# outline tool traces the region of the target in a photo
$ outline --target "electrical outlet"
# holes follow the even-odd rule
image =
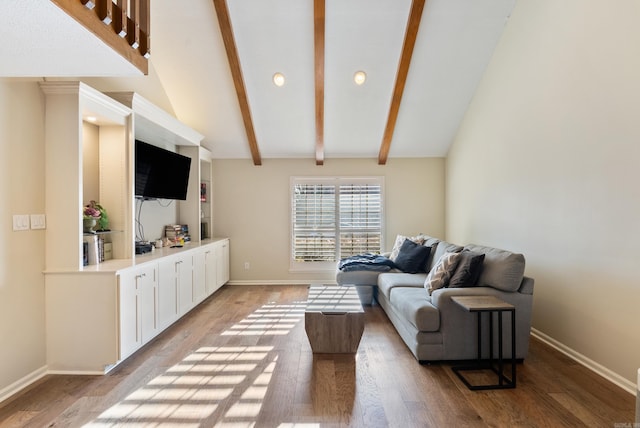
[[[32,214],[30,217],[31,230],[41,229],[45,229],[46,225],[45,214]]]
[[[28,214],[26,215],[13,215],[13,231],[18,231],[29,230],[30,226],[30,219]]]
[[[245,270],[249,270],[250,268],[250,263],[248,262],[244,262],[244,268]]]

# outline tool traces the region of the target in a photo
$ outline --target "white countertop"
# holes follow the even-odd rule
[[[182,247],[170,248],[172,247],[163,247],[144,254],[136,254],[134,258],[130,259],[115,259],[107,260],[98,264],[85,266],[79,269],[72,269],[68,268],[45,270],[44,274],[69,273],[95,273],[114,274],[121,270],[144,265],[162,258],[183,254],[187,252],[201,248],[208,245],[229,239],[225,237],[216,237],[196,242],[191,242],[187,243]]]

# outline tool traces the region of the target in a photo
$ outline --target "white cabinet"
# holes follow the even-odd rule
[[[223,239],[206,247],[204,254],[205,277],[206,289],[206,295],[208,296],[212,294],[225,284],[229,279],[229,239]]]
[[[158,319],[157,270],[156,265],[127,270],[120,274],[118,280],[119,302],[120,307],[119,314],[120,360],[126,358],[155,336],[159,332]]]
[[[212,294],[218,289],[217,282],[217,265],[218,267],[217,258],[218,253],[213,245],[211,245],[204,251],[205,273],[205,280],[206,292],[207,296]]]
[[[158,266],[158,316],[160,328],[163,329],[167,327],[177,320],[180,315],[178,303],[178,282],[176,272],[176,265],[173,258],[168,258],[159,261]]]
[[[160,332],[158,321],[158,312],[157,267],[153,267],[141,269],[135,277],[136,283],[136,287],[138,291],[139,313],[139,320],[142,343],[143,345],[155,337]]]
[[[192,259],[192,257],[187,255],[176,258],[175,262],[177,287],[178,287],[178,292],[179,314],[182,315],[188,312],[194,306],[193,297]]]
[[[196,305],[204,300],[208,296],[206,284],[206,256],[205,251],[200,250],[193,253],[193,304]]]
[[[216,289],[219,288],[227,282],[228,282],[230,278],[229,269],[229,240],[226,239],[219,242],[216,250],[217,252],[217,284]]]
[[[95,374],[107,372],[177,320],[228,280],[228,261],[229,239],[215,239],[205,243],[193,244],[193,248],[156,250],[154,254],[145,256],[146,262],[135,264],[121,260],[93,266],[83,271],[51,272],[47,273],[46,292],[47,363],[50,373],[76,373]],[[105,268],[109,266],[114,266],[113,271]]]

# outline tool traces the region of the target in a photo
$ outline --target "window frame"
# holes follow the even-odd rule
[[[340,256],[340,237],[341,229],[339,220],[340,218],[340,206],[339,202],[341,185],[359,185],[374,184],[380,186],[380,252],[385,248],[384,236],[385,224],[385,185],[384,176],[292,176],[290,179],[290,184],[289,188],[290,192],[289,245],[289,252],[290,272],[321,272],[334,271]],[[313,262],[307,261],[299,262],[294,259],[294,240],[295,236],[294,225],[294,206],[295,186],[300,184],[319,185],[329,185],[335,187],[335,221],[336,249],[335,253],[336,261]]]

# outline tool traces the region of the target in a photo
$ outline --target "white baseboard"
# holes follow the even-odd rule
[[[1,390],[0,391],[0,404],[15,394],[21,391],[42,378],[46,375],[49,374],[46,365],[38,369]]]
[[[554,339],[534,328],[531,328],[531,335],[562,353],[618,386],[636,397],[638,387],[636,384],[594,361]]]
[[[307,279],[305,280],[233,280],[226,283],[226,285],[291,285],[302,285],[307,286],[313,283],[332,284],[336,284],[335,279],[331,280],[311,280]]]

